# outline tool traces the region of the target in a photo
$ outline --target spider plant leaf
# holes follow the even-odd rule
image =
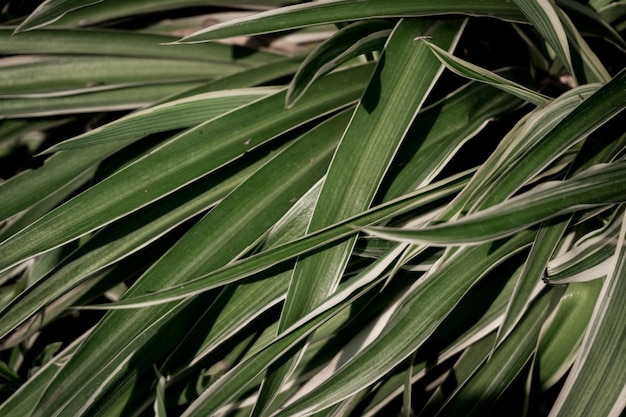
[[[434,36],[443,47],[453,48],[464,24],[460,21],[440,22],[434,24],[428,20],[406,19],[399,22],[390,36],[373,76],[358,105],[333,158],[309,226],[309,232],[315,231],[367,209],[372,202],[403,138],[442,70],[441,64],[430,55],[426,46],[420,44],[406,45],[407,37],[425,34]],[[333,292],[340,280],[355,243],[353,238],[297,262],[281,316],[279,331],[290,326]],[[264,407],[270,403],[284,381],[292,371],[291,367],[296,361],[289,361],[274,372],[270,372],[263,385],[256,409],[263,412]],[[387,87],[381,90],[381,84]],[[406,95],[410,87],[412,92]]]
[[[544,279],[547,283],[558,284],[594,280],[605,276],[613,262],[612,258],[615,252],[615,246],[621,224],[619,217],[611,219],[604,228],[589,233],[578,240],[570,250],[551,260],[546,267],[546,275]]]
[[[316,79],[330,72],[344,62],[359,55],[381,49],[386,41],[392,27],[390,23],[383,20],[369,20],[356,22],[343,28],[315,48],[313,52],[309,53],[292,79],[287,93],[286,102],[287,108],[294,104],[297,100]]]
[[[0,99],[0,117],[5,118],[28,117],[43,117],[97,112],[133,110],[151,105],[169,96],[181,93],[202,84],[198,82],[176,82],[155,85],[127,86],[106,90],[93,91],[88,93],[73,95],[46,97],[32,97],[6,98]]]
[[[4,269],[36,254],[44,252],[105,225],[148,204],[205,175],[275,137],[320,115],[348,105],[355,100],[362,89],[362,82],[370,73],[370,66],[350,69],[325,78],[307,98],[289,111],[284,111],[282,104],[277,108],[274,103],[284,99],[284,92],[280,92],[220,117],[205,122],[169,140],[158,148],[46,215],[25,229],[0,244],[0,269]],[[61,223],[65,225],[63,229],[56,227]],[[233,132],[233,126],[239,126],[237,130]]]
[[[602,279],[591,282],[569,284],[560,298],[559,302],[555,309],[544,325],[537,348],[537,355],[538,383],[541,390],[546,390],[555,384],[568,372],[578,353],[582,339],[592,314],[599,293],[602,287]]]
[[[437,414],[441,416],[455,416],[461,414],[469,416],[485,415],[495,402],[504,392],[508,386],[519,374],[531,359],[534,354],[540,330],[549,311],[549,306],[552,295],[550,291],[544,291],[542,295],[533,303],[515,329],[493,353],[485,363],[467,380],[460,383],[460,387],[454,392]]]
[[[195,126],[214,118],[253,101],[277,92],[276,88],[251,88],[214,92],[202,94],[171,101],[145,109],[134,112],[126,116],[58,144],[46,150],[46,152],[53,152],[95,145],[110,141],[136,139],[155,133]]]
[[[566,97],[573,100],[558,101],[559,104],[543,111],[539,108],[538,119],[560,113],[572,104],[577,106],[555,125],[549,125],[548,129],[538,124],[532,126],[534,139],[531,143],[521,147],[521,150],[511,149],[503,149],[506,153],[514,152],[508,159],[501,160],[493,167],[485,167],[500,173],[487,189],[482,190],[478,206],[485,208],[495,203],[499,203],[510,196],[535,175],[545,168],[567,149],[584,139],[610,120],[626,107],[622,98],[623,94],[623,87],[626,83],[626,71],[621,71],[613,80],[596,91],[589,97],[577,105],[575,98],[579,90],[572,90]],[[503,156],[497,151],[492,157],[497,160]],[[580,87],[587,92],[593,91],[593,86],[589,90],[585,87]]]
[[[353,295],[354,291],[348,288],[348,291],[339,291],[339,296],[335,295],[326,300],[329,306],[323,306],[311,312],[296,323],[283,331],[273,340],[257,353],[233,368],[207,390],[184,411],[183,416],[188,417],[192,416],[209,415],[216,411],[218,404],[228,401],[240,392],[246,385],[242,382],[251,380],[257,377],[283,354],[289,351],[318,327],[351,303],[341,302],[346,298],[351,301],[363,294],[364,290],[358,291]],[[380,269],[385,269],[394,261],[403,249],[399,247],[376,262],[360,274],[365,282],[380,276]],[[365,288],[371,288],[372,283]]]
[[[84,30],[56,28],[48,29],[41,29],[15,34],[13,27],[1,27],[0,32],[0,52],[5,55],[80,55],[96,57],[130,57],[213,63],[228,63],[243,68],[256,66],[282,60],[282,56],[269,52],[250,49],[240,46],[229,45],[221,43],[206,43],[202,45],[175,47],[161,45],[176,40],[174,37],[120,30]]]
[[[0,98],[35,98],[58,97],[119,88],[130,86],[149,85],[176,82],[201,82],[237,71],[241,67],[235,64],[220,62],[204,62],[146,58],[123,57],[49,56],[26,56],[24,57],[9,57],[0,59],[0,86],[1,90]]]
[[[511,297],[504,320],[498,331],[498,338],[497,343],[503,341],[514,328],[516,328],[519,321],[530,305],[540,286],[543,286],[541,279],[542,278],[548,262],[552,257],[569,223],[570,219],[567,215],[566,218],[553,222],[544,222],[539,228],[536,241],[534,242],[528,255],[513,295]]]
[[[255,171],[270,157],[265,157],[247,167],[238,166],[235,173],[226,177],[225,181],[220,181],[219,176],[229,171],[219,171],[218,175],[210,176],[188,186],[159,201],[132,214],[99,231],[56,266],[42,279],[22,293],[8,305],[0,311],[0,341],[19,325],[40,312],[41,306],[48,306],[96,272],[125,258],[144,247],[184,221],[216,204]],[[50,312],[45,312],[46,319],[50,319]]]
[[[35,29],[49,24],[59,19],[65,14],[84,7],[100,2],[101,0],[46,0],[36,8],[36,9],[16,30],[17,33],[23,31]]]
[[[378,339],[341,368],[327,380],[305,396],[283,409],[278,415],[301,415],[325,408],[342,400],[357,391],[375,382],[379,377],[392,369],[407,357],[427,339],[443,319],[450,314],[453,308],[474,282],[492,267],[530,243],[534,235],[533,231],[523,231],[496,248],[489,244],[462,248],[421,283],[413,286],[399,302],[393,311],[393,315],[385,330]],[[488,267],[484,262],[488,260],[492,262]]]
[[[236,36],[257,34],[322,24],[342,22],[370,18],[405,17],[414,17],[431,16],[443,14],[460,14],[474,16],[491,16],[507,20],[524,21],[524,16],[514,4],[500,0],[471,1],[461,2],[457,0],[446,0],[435,2],[415,2],[408,0],[401,0],[392,2],[381,0],[360,0],[356,3],[348,0],[324,0],[313,3],[293,5],[275,9],[215,25],[182,38],[179,42],[187,43],[194,42],[203,42],[216,39]]]
[[[536,105],[544,104],[550,99],[548,97],[507,79],[501,76],[476,65],[472,64],[457,57],[426,40],[420,40],[425,42],[439,60],[449,69],[457,74],[473,80],[480,81],[510,93],[515,96]]]
[[[623,304],[626,297],[626,281],[624,277],[626,262],[626,216],[624,216],[616,247],[614,263],[604,282],[596,303],[577,358],[551,411],[552,416],[574,416],[597,415],[618,416],[623,412],[626,402],[624,395],[626,384],[626,351],[622,343],[626,335],[624,324],[626,318],[626,309]]]
[[[91,26],[121,19],[125,19],[152,13],[162,13],[182,8],[205,7],[213,5],[219,7],[232,6],[246,10],[254,10],[261,11],[288,4],[289,0],[246,0],[244,5],[236,3],[220,0],[213,1],[195,0],[180,0],[175,3],[165,0],[137,0],[130,2],[123,0],[106,0],[81,9],[76,10],[66,14],[53,24],[63,27],[70,27]]]
[[[589,46],[569,17],[561,10],[557,10],[557,14],[559,15],[570,42],[573,59],[572,63],[574,67],[575,74],[580,83],[591,83],[596,82],[605,83],[611,81],[611,76],[598,57]]]
[[[622,161],[614,163],[595,166],[567,180],[548,183],[512,198],[501,203],[458,220],[415,230],[409,230],[385,228],[365,228],[367,232],[382,238],[411,243],[427,243],[437,245],[449,245],[476,244],[505,237],[540,222],[561,214],[570,213],[593,205],[607,205],[626,202],[626,185],[623,180],[623,175],[626,175],[626,162]]]
[[[558,15],[556,5],[548,0],[513,0],[513,3],[517,5],[532,25],[541,35],[555,52],[558,57],[570,74],[575,76],[567,35]]]
[[[326,169],[339,137],[337,126],[346,122],[337,117],[334,124],[328,123],[300,138],[242,184],[210,212],[138,280],[126,294],[129,296],[183,282],[193,276],[222,266],[244,253],[290,208],[293,202],[321,178]],[[160,305],[152,308],[110,312],[48,389],[40,405],[41,416],[62,412],[76,415],[96,401],[107,384],[110,388],[115,381],[149,365],[150,361],[163,355],[177,343],[175,337],[158,335],[185,330],[182,326],[168,327],[168,322],[182,322],[197,318],[195,313],[186,317],[206,303],[207,299],[198,299],[193,303],[180,302]],[[265,190],[265,198],[252,200],[249,196],[261,187]],[[150,355],[144,353],[151,339],[158,342],[161,348],[150,347]],[[104,345],[101,338],[108,339],[112,330],[119,336]],[[73,389],[66,390],[68,379],[75,384]],[[132,358],[134,372],[126,367]],[[124,356],[114,355],[119,351],[127,352]],[[275,98],[284,101],[284,94]]]

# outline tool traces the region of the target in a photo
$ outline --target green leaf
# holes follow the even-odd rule
[[[368,65],[343,71],[324,78],[305,100],[287,112],[283,108],[284,92],[275,94],[218,118],[210,120],[171,139],[153,151],[74,198],[0,244],[0,271],[20,261],[58,246],[105,225],[112,221],[172,192],[186,184],[215,170],[221,166],[240,157],[254,148],[287,131],[323,114],[348,105],[357,98],[365,78],[371,73]],[[62,229],[56,227],[60,223],[66,226]]]
[[[621,225],[619,216],[612,218],[604,228],[592,232],[580,238],[571,249],[547,263],[545,280],[547,283],[558,284],[594,280],[605,276],[613,262],[612,258],[615,252],[615,245]]]
[[[0,59],[0,86],[2,90],[0,98],[39,97],[58,97],[133,86],[179,82],[204,81],[233,72],[241,68],[239,65],[225,62],[204,62],[163,59],[107,56],[106,57],[68,56],[51,57],[47,56],[21,56]]]
[[[365,225],[378,222],[415,210],[446,198],[457,192],[467,183],[468,178],[467,172],[462,175],[452,177],[422,188],[416,191],[375,207],[301,238],[258,253],[241,260],[233,262],[227,266],[205,274],[187,282],[183,285],[155,291],[150,294],[136,296],[110,304],[99,306],[90,306],[82,308],[96,309],[137,308],[178,300],[203,293],[217,287],[240,280],[306,253],[310,252],[346,238],[357,233],[353,225]]]
[[[357,22],[344,27],[309,53],[292,80],[287,93],[286,102],[287,107],[292,106],[315,80],[330,72],[341,64],[356,56],[382,48],[390,33],[391,24],[383,20],[369,20]]]
[[[245,382],[254,379],[284,354],[289,351],[317,328],[365,293],[384,277],[380,277],[382,271],[386,269],[404,249],[400,246],[363,271],[355,280],[359,282],[363,281],[368,285],[359,291],[359,286],[353,287],[348,284],[346,289],[340,288],[336,295],[332,296],[316,309],[312,311],[291,326],[287,328],[255,354],[233,368],[215,383],[201,394],[183,413],[184,417],[209,415],[217,411],[220,404],[230,400],[245,387]],[[347,299],[348,303],[340,303]]]
[[[365,228],[367,232],[382,238],[413,243],[427,243],[437,245],[475,244],[506,237],[535,224],[561,214],[569,213],[591,206],[626,202],[626,183],[622,180],[626,172],[626,160],[609,164],[595,166],[568,180],[548,183],[484,210],[478,211],[459,220],[421,228],[416,230],[395,230],[388,228]]]
[[[47,0],[40,4],[37,8],[16,30],[17,32],[35,29],[52,23],[60,18],[65,14],[70,12],[99,2],[104,0]]]
[[[583,340],[580,352],[551,411],[553,416],[581,416],[596,415],[617,416],[622,413],[626,404],[626,399],[623,394],[626,386],[626,350],[623,343],[626,337],[626,305],[626,279],[624,279],[626,263],[626,219],[624,216],[617,244],[613,267],[605,280],[597,301]]]
[[[267,161],[267,157],[244,168],[238,166],[235,174],[229,175],[229,170],[222,170],[213,175],[196,182],[149,206],[110,225],[92,236],[34,285],[23,292],[0,312],[0,339],[4,339],[9,333],[26,320],[38,313],[42,313],[45,321],[52,319],[53,315],[50,311],[40,312],[42,308],[51,304],[96,272],[131,255],[184,221],[216,204],[242,182]],[[225,180],[220,180],[221,175],[225,175]]]
[[[125,57],[146,58],[213,63],[230,63],[244,68],[274,62],[282,59],[281,55],[221,43],[206,43],[202,45],[170,46],[161,45],[176,40],[175,37],[118,30],[41,29],[15,34],[12,28],[0,28],[0,52],[5,55],[79,55],[97,57]]]
[[[500,89],[529,102],[536,105],[545,104],[550,98],[521,85],[513,82],[497,74],[458,58],[421,37],[422,42],[426,43],[439,60],[449,69],[457,74],[474,80],[483,82]]]
[[[197,82],[178,82],[154,85],[132,86],[90,92],[81,94],[56,97],[28,97],[0,99],[0,117],[12,118],[19,117],[39,117],[89,113],[91,112],[132,110],[148,106],[169,96],[181,93],[202,84]]]
[[[58,21],[58,25],[64,27],[87,26],[91,26],[117,20],[121,20],[152,13],[166,12],[183,8],[204,8],[211,5],[219,7],[232,6],[249,10],[266,10],[270,8],[281,6],[290,2],[287,0],[246,0],[244,4],[240,4],[222,0],[211,1],[201,0],[179,0],[175,2],[164,0],[135,0],[131,2],[124,0],[107,0],[81,9],[79,9],[67,14]]]
[[[370,82],[343,136],[328,172],[308,229],[309,233],[315,231],[367,209],[371,203],[396,152],[405,134],[442,70],[438,61],[429,55],[427,48],[420,44],[407,44],[405,40],[424,33],[434,36],[440,44],[447,48],[453,47],[463,27],[461,21],[437,22],[407,19],[399,22],[392,33]],[[298,260],[291,281],[281,316],[279,330],[284,330],[303,316],[334,291],[340,280],[355,243],[355,237],[316,254]],[[269,403],[291,372],[293,363],[288,362],[279,370],[270,373],[263,386],[257,406],[260,411]]]
[[[568,285],[553,313],[546,322],[542,330],[539,343],[537,348],[536,365],[539,374],[538,383],[541,390],[546,390],[555,384],[570,370],[579,350],[582,339],[590,319],[599,293],[602,287],[602,279],[591,282],[583,283],[573,283]]]
[[[195,275],[221,267],[245,253],[293,204],[304,193],[323,176],[339,138],[340,126],[345,124],[345,119],[335,118],[333,123],[326,123],[316,130],[312,130],[266,164],[211,211],[137,281],[124,297],[129,297],[159,288],[183,283]],[[185,327],[179,324],[197,319],[197,308],[206,308],[207,297],[190,302],[169,303],[146,309],[110,312],[100,323],[72,360],[51,385],[38,411],[42,416],[59,412],[78,414],[95,402],[107,386],[113,389],[115,381],[140,370],[147,371],[152,364],[176,345]],[[260,188],[264,188],[264,198],[252,200],[249,196]],[[106,343],[111,331],[115,331],[117,338]],[[282,103],[285,95],[278,95],[276,103]],[[69,379],[73,384],[73,389],[67,389]],[[132,368],[127,366],[132,358]],[[122,350],[126,355],[118,355]]]
[[[435,2],[416,2],[409,0],[399,0],[391,2],[384,0],[324,0],[316,2],[289,6],[218,24],[187,36],[179,41],[184,43],[203,42],[216,39],[237,36],[257,34],[315,25],[348,21],[370,18],[403,17],[417,17],[447,14],[461,14],[475,16],[491,16],[506,20],[523,21],[524,17],[512,3],[502,0],[489,0],[460,2],[456,0],[442,0]]]
[[[537,288],[540,284],[548,262],[552,257],[569,223],[569,217],[556,222],[548,222],[544,223],[540,226],[536,241],[533,244],[527,258],[513,294],[510,300],[504,320],[498,331],[498,343],[505,339],[512,330],[517,327],[519,321],[528,308],[535,295]]]
[[[441,416],[456,416],[460,415],[473,416],[481,416],[485,415],[534,355],[539,334],[547,313],[552,293],[546,290],[530,307],[516,328],[493,353],[483,365],[468,380],[460,382],[460,386],[436,415]]]
[[[45,151],[50,152],[72,149],[119,140],[126,140],[140,138],[155,133],[195,126],[256,100],[277,92],[277,88],[252,88],[212,92],[188,97],[171,101],[132,113],[126,116],[58,144]]]
[[[562,10],[557,10],[569,39],[572,46],[572,50],[574,70],[579,82],[598,82],[605,83],[610,81],[611,77],[606,69],[600,60],[587,43],[578,31],[576,27],[567,15]]]
[[[555,4],[549,0],[512,0],[521,10],[533,26],[542,36],[554,51],[571,75],[575,75],[572,63],[572,59],[566,33],[559,18]]]
[[[532,241],[534,233],[530,231],[525,231],[500,245],[487,244],[462,248],[438,268],[432,269],[428,277],[423,278],[411,288],[392,310],[393,315],[384,332],[370,345],[311,392],[282,410],[278,416],[293,416],[307,414],[331,406],[366,386],[370,385],[405,359],[431,335],[438,325],[451,311],[461,298],[485,273]]]

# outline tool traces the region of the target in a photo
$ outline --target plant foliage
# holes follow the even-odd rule
[[[626,9],[621,1],[525,0],[354,0],[284,1],[51,0],[19,2],[10,0],[0,14],[0,416],[377,416],[621,416],[626,405],[626,134],[623,122],[626,105]]]

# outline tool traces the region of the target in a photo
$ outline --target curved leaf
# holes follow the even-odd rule
[[[477,244],[505,237],[538,223],[561,214],[574,212],[582,208],[597,205],[606,205],[626,202],[626,182],[622,181],[626,173],[626,160],[615,163],[595,166],[565,181],[548,183],[489,208],[467,216],[459,220],[426,227],[416,230],[395,230],[388,228],[366,228],[365,231],[381,238],[413,243],[427,243],[437,245]]]
[[[517,7],[511,3],[504,0],[474,0],[462,2],[455,0],[440,0],[436,2],[417,2],[410,0],[398,0],[394,1],[380,0],[322,0],[312,3],[308,3],[289,6],[218,24],[182,38],[179,42],[187,43],[202,42],[216,39],[236,36],[257,34],[321,24],[342,22],[368,18],[403,17],[418,17],[448,14],[474,15],[491,16],[508,20],[523,21],[524,17]]]

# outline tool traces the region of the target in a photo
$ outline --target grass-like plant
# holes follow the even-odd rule
[[[626,9],[623,1],[597,0],[387,0],[251,1],[73,0],[9,1],[0,14],[0,315],[0,416],[376,416],[621,416],[626,404],[626,135],[624,120],[626,104]]]

